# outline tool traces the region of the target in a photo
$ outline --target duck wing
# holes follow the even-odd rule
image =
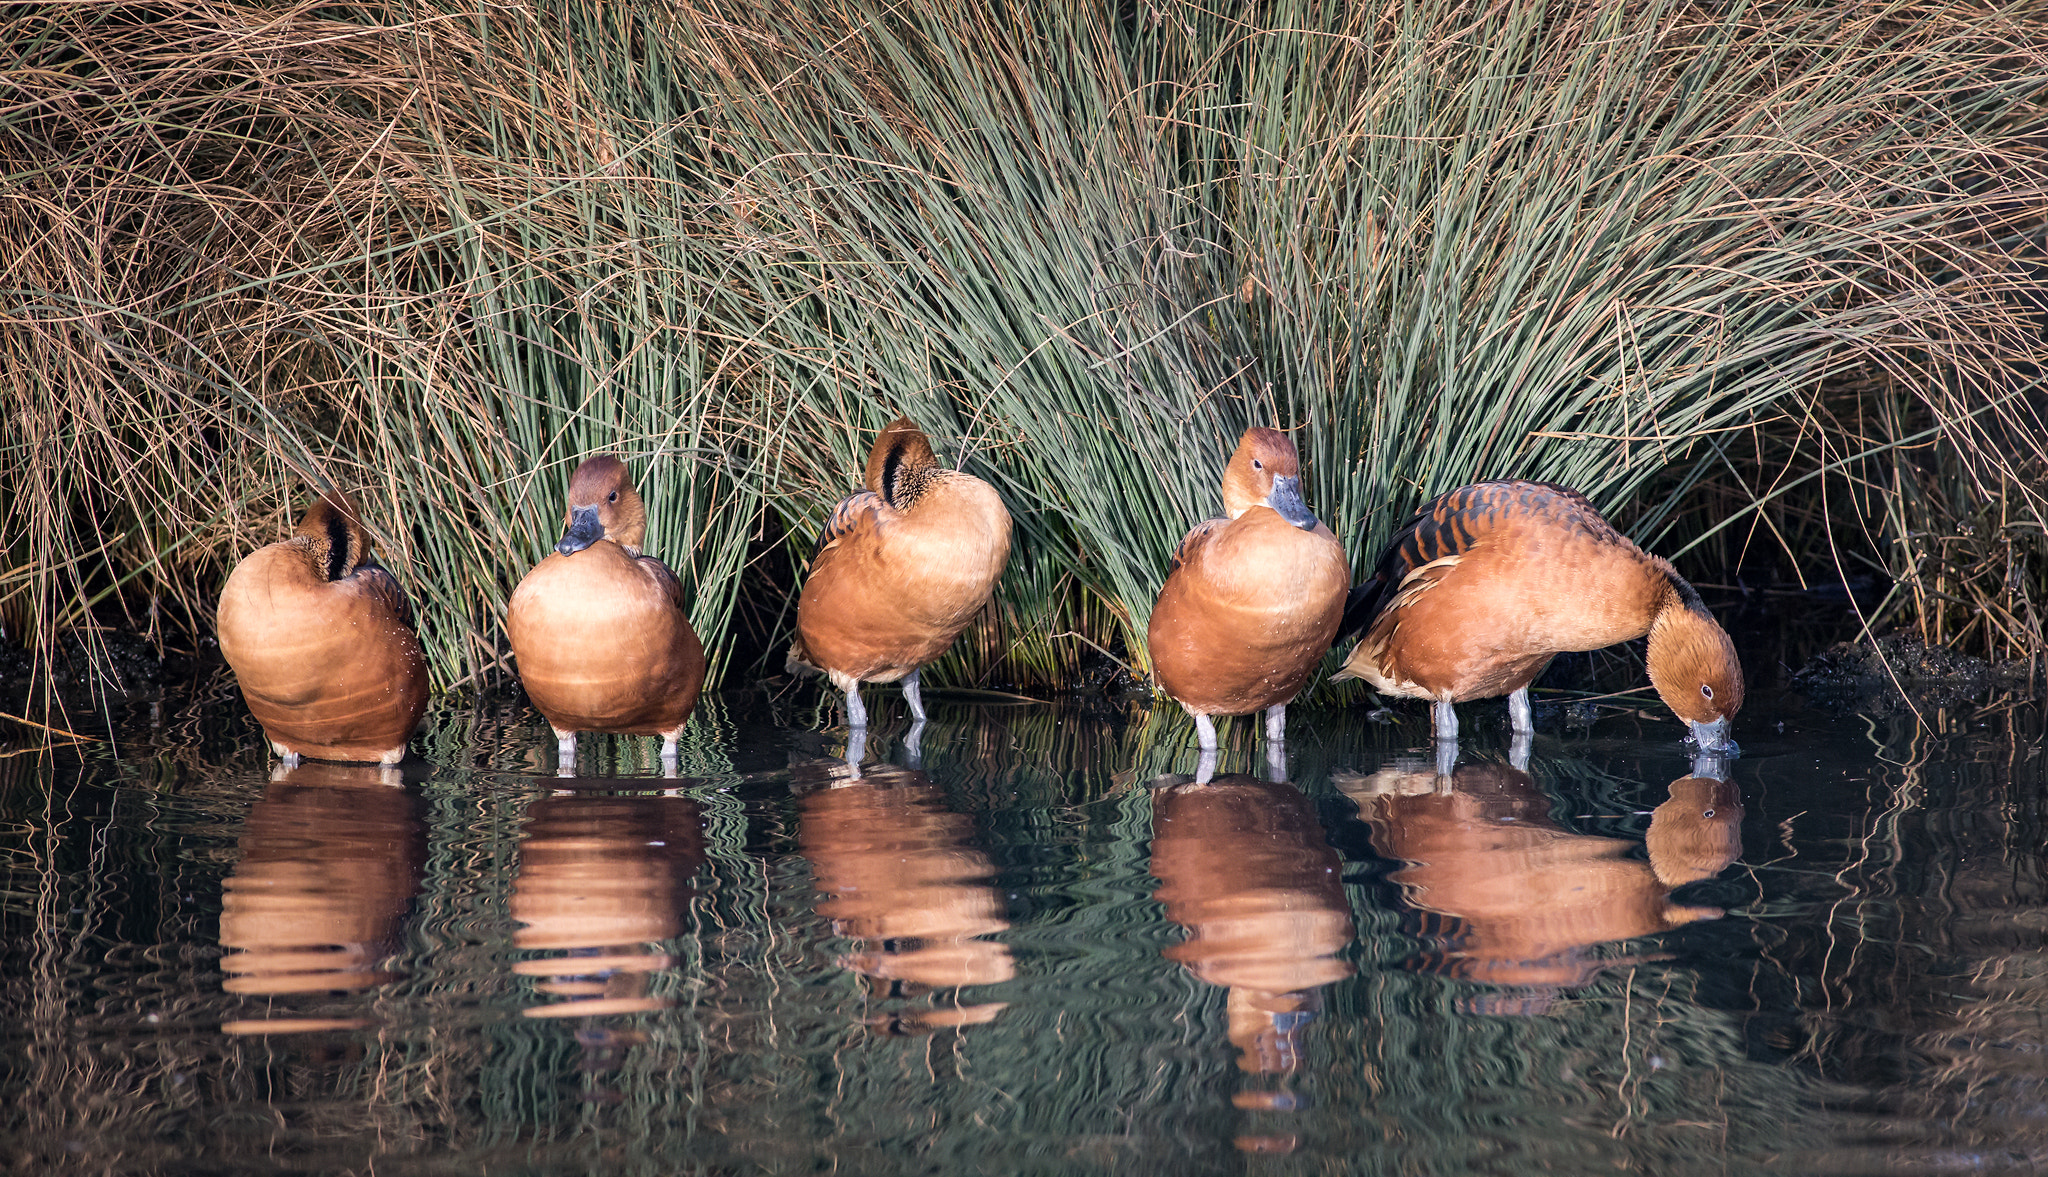
[[[656,557],[643,554],[636,557],[640,565],[661,588],[671,603],[681,612],[687,612],[683,589],[677,576],[663,561]]]
[[[877,514],[885,504],[881,496],[870,490],[857,490],[836,504],[827,517],[815,544],[811,559],[814,565],[819,557]]]
[[[1183,538],[1177,546],[1171,560],[1169,575],[1191,561],[1200,548],[1205,545],[1216,531],[1229,522],[1226,518],[1218,517],[1202,521],[1194,526]]]
[[[365,557],[347,579],[353,582],[359,592],[381,603],[408,629],[416,629],[413,610],[408,597],[391,572],[373,559]]]
[[[1486,543],[1488,537],[1514,518],[1546,518],[1590,533],[1616,535],[1583,493],[1560,485],[1530,480],[1496,480],[1467,485],[1445,493],[1423,505],[1391,539],[1371,577],[1351,589],[1336,642],[1370,629],[1384,613],[1431,585],[1444,572]]]

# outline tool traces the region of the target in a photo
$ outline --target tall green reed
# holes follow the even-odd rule
[[[495,620],[513,583],[551,540],[569,467],[591,449],[622,449],[654,508],[651,547],[680,568],[717,660],[747,554],[778,544],[799,564],[828,506],[852,486],[874,428],[904,410],[1003,492],[1018,520],[1017,549],[996,608],[938,673],[953,680],[1062,681],[1091,642],[1134,660],[1168,554],[1187,526],[1217,511],[1221,461],[1249,423],[1295,429],[1316,506],[1361,567],[1422,498],[1478,476],[1536,476],[1577,484],[1648,538],[1714,529],[1681,492],[1727,467],[1741,437],[1819,439],[1823,462],[1862,460],[1812,424],[1822,390],[1854,377],[1906,396],[1967,462],[1970,486],[2014,486],[2023,519],[2045,514],[2023,471],[2039,455],[2038,328],[2025,297],[2041,224],[2039,19],[1959,3],[1497,4],[1334,5],[1286,0],[1237,11],[1023,4],[920,12],[877,4],[572,4],[545,11],[437,0],[339,9],[200,2],[143,20],[106,7],[13,13],[4,68],[26,99],[0,115],[0,228],[15,246],[5,301],[0,617],[43,638],[116,602],[179,602],[202,628],[219,575],[243,549],[283,533],[308,483],[355,491],[422,609],[438,681],[462,684],[505,664]]]
[[[720,99],[733,200],[779,270],[806,277],[779,323],[822,375],[791,386],[865,398],[910,408],[960,436],[1019,511],[1023,543],[1047,546],[1117,613],[1132,651],[1179,533],[1216,509],[1215,479],[1238,430],[1266,420],[1299,430],[1315,502],[1362,564],[1420,499],[1476,477],[1517,475],[1571,482],[1610,508],[1726,431],[1772,426],[1828,379],[1874,367],[1933,389],[1953,371],[1990,375],[2039,350],[2026,317],[2002,298],[2025,279],[2007,255],[2041,171],[2013,140],[2034,93],[2003,17],[1970,9],[1885,6],[1739,6],[1709,22],[1687,5],[1355,8],[1285,3],[1234,16],[1177,6],[1136,22],[1068,5],[911,14],[880,6],[837,9],[842,24],[774,26],[776,55]],[[738,56],[743,47],[706,20],[687,40]]]

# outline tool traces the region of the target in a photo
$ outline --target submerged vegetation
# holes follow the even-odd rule
[[[995,608],[936,672],[957,682],[1066,683],[1090,646],[1134,659],[1170,551],[1190,524],[1217,511],[1221,463],[1247,423],[1297,429],[1309,500],[1361,566],[1422,499],[1476,477],[1520,475],[1572,483],[1687,570],[1807,587],[1875,579],[1886,593],[1868,617],[1994,657],[2040,656],[2048,590],[2048,410],[2041,383],[2048,176],[2048,15],[1999,3],[1341,3],[893,6],[871,1],[311,5],[193,0],[163,6],[23,5],[6,14],[1,112],[0,627],[37,650],[99,618],[148,630],[208,632],[214,591],[238,554],[286,533],[311,485],[351,491],[416,603],[439,685],[476,684],[506,664],[499,621],[509,589],[552,539],[568,470],[596,448],[626,453],[650,504],[649,547],[679,569],[717,672],[740,673],[792,626],[792,576],[879,424],[904,411],[1011,505],[1018,541]]]

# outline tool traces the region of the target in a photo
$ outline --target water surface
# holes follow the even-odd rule
[[[114,715],[109,739],[66,748],[0,747],[5,1122],[0,1167],[22,1173],[1573,1173],[2020,1173],[2048,1163],[2048,895],[2041,874],[2047,774],[2032,706],[1872,720],[1760,700],[1737,727],[1746,751],[1718,777],[1695,775],[1672,722],[1633,712],[1540,732],[1525,771],[1494,736],[1501,708],[1472,707],[1462,761],[1445,777],[1422,754],[1423,712],[1381,725],[1354,711],[1295,710],[1282,774],[1235,725],[1214,779],[1197,784],[1190,726],[1165,709],[1007,704],[936,693],[915,754],[887,696],[856,768],[815,695],[736,692],[707,699],[685,738],[679,776],[663,778],[652,740],[586,738],[578,776],[559,777],[546,727],[518,701],[442,703],[401,770],[312,764],[276,774],[229,681],[220,677]]]

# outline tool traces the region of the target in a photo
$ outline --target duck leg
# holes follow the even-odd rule
[[[1432,710],[1434,734],[1439,743],[1447,741],[1455,743],[1458,736],[1458,722],[1451,701],[1447,699],[1439,699],[1434,701]]]
[[[902,690],[915,723],[924,723],[927,717],[921,701],[921,690],[918,670],[913,670],[902,681]]]
[[[848,726],[852,728],[865,730],[867,724],[867,713],[859,694],[859,682],[849,683],[845,691]]]
[[[1286,705],[1282,703],[1268,708],[1266,712],[1266,754],[1270,780],[1277,782],[1286,781],[1285,722]]]
[[[1533,721],[1529,690],[1526,685],[1511,693],[1508,698],[1511,727],[1512,732],[1517,736],[1533,735]]]

